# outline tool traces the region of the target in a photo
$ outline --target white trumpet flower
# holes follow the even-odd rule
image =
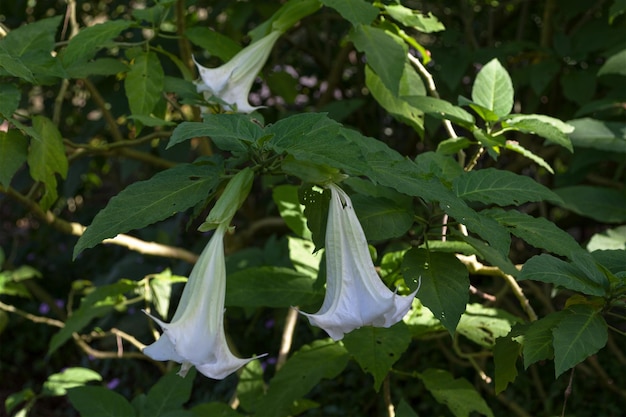
[[[206,99],[215,96],[228,105],[226,109],[241,113],[249,113],[258,108],[250,105],[248,101],[248,96],[253,83],[257,75],[265,64],[275,43],[282,33],[281,31],[272,31],[271,33],[244,48],[225,64],[216,68],[207,68],[199,64],[194,60],[199,71],[201,79],[197,84],[197,91],[203,93]]]
[[[308,317],[310,323],[325,330],[333,340],[341,340],[345,334],[363,326],[389,327],[400,321],[409,310],[417,290],[410,295],[402,296],[386,287],[376,272],[368,247],[365,235],[348,196],[340,187],[331,183],[328,187],[331,191],[331,195],[325,241],[325,246],[327,273],[326,293],[324,301],[319,311],[315,314],[301,313]]]
[[[144,349],[144,354],[158,361],[172,360],[182,364],[179,374],[183,378],[191,367],[195,366],[199,372],[210,378],[221,380],[255,358],[242,359],[233,355],[228,346],[223,326],[226,279],[223,239],[228,226],[228,221],[219,225],[194,267],[185,286],[180,302],[171,322],[166,323],[149,314],[148,315],[159,324],[163,331],[162,336],[155,342]]]

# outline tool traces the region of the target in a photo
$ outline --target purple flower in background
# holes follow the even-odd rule
[[[310,324],[323,328],[333,340],[341,340],[345,334],[363,326],[389,327],[400,321],[409,310],[417,290],[410,295],[402,296],[386,287],[378,275],[371,259],[365,235],[348,196],[340,187],[332,183],[327,186],[332,191],[326,231],[325,246],[327,273],[326,294],[321,309],[315,314],[301,313],[308,317]]]

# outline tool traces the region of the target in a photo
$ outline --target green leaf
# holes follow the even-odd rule
[[[0,96],[2,99],[0,102],[0,116],[7,117],[11,117],[18,107],[20,102],[21,96],[21,92],[15,84],[3,83],[5,84],[0,84]]]
[[[618,190],[606,187],[594,186],[571,186],[553,190],[564,202],[561,206],[581,215],[594,219],[602,223],[621,223],[626,221],[626,193],[622,190]]]
[[[168,317],[170,302],[172,284],[180,282],[186,282],[186,277],[172,275],[171,270],[168,268],[160,273],[154,275],[149,281],[149,290],[145,296],[147,302],[152,302],[154,305],[156,310],[161,317]]]
[[[510,241],[509,239],[508,244],[500,246],[495,246],[472,236],[465,236],[455,231],[455,235],[458,236],[463,240],[471,245],[476,251],[479,257],[485,260],[492,265],[498,267],[503,272],[515,277],[519,275],[519,272],[512,263],[508,257],[510,246]],[[484,219],[489,219],[485,215]]]
[[[357,50],[366,54],[368,64],[380,78],[385,86],[393,95],[397,96],[399,91],[399,84],[404,68],[407,52],[407,46],[399,37],[381,29],[363,25],[359,25],[350,33],[350,39],[354,44]]]
[[[606,345],[608,338],[607,325],[600,312],[588,305],[582,304],[576,304],[567,308],[562,319],[552,330],[554,340],[555,377],[559,377],[564,372],[581,362],[588,357],[594,354]]]
[[[334,378],[343,371],[348,362],[349,354],[343,346],[328,339],[316,341],[309,345],[305,345],[290,358],[271,380],[266,396],[261,400],[257,407],[257,415],[261,416],[284,417],[291,415],[291,409],[295,401],[306,394],[324,378],[330,379]]]
[[[178,125],[174,130],[167,146],[168,149],[175,145],[191,138],[209,136],[219,149],[236,152],[244,152],[249,150],[249,146],[258,139],[263,136],[263,130],[258,124],[252,121],[248,115],[240,114],[206,114],[203,122],[184,122]]]
[[[519,321],[517,317],[500,309],[484,307],[480,304],[469,304],[462,316],[457,327],[457,332],[463,335],[474,342],[486,348],[493,348],[497,338],[507,335],[511,331],[511,326]]]
[[[624,49],[619,52],[609,57],[599,70],[597,74],[599,76],[609,74],[616,74],[626,76],[626,49]]]
[[[315,252],[315,247],[312,241],[298,238],[291,236],[287,236],[289,252],[289,258],[296,271],[300,273],[308,276],[313,279],[317,279],[319,272],[319,268],[322,256],[322,252]]]
[[[516,174],[512,172],[490,168],[468,172],[462,176],[455,178],[453,184],[456,195],[468,201],[479,202],[483,204],[494,204],[502,206],[515,205],[519,206],[524,203],[539,201],[550,201],[560,203],[561,199],[547,188],[529,177]]]
[[[290,229],[299,236],[311,240],[311,233],[307,226],[307,220],[304,214],[304,206],[299,202],[298,191],[299,187],[291,185],[279,185],[273,189],[272,195],[274,203],[275,203],[282,218]]]
[[[518,143],[518,142],[507,140],[504,145],[505,149],[511,150],[533,161],[542,167],[546,169],[549,173],[554,174],[554,170],[552,168],[544,159],[525,148]]]
[[[413,68],[406,62],[405,62],[401,80],[400,81],[398,95],[394,95],[383,83],[380,77],[368,66],[365,67],[366,85],[368,89],[379,104],[388,112],[401,122],[409,124],[422,137],[424,130],[424,120],[423,111],[412,106],[402,98],[405,96],[419,96],[425,94],[425,89],[422,81]]]
[[[71,338],[73,333],[81,330],[90,323],[92,319],[103,316],[107,314],[124,301],[123,294],[132,291],[137,288],[137,283],[129,280],[121,280],[116,283],[96,288],[85,297],[81,301],[80,307],[67,319],[64,326],[51,338],[47,355],[50,355]]]
[[[510,337],[498,337],[496,341],[493,351],[495,367],[495,393],[498,394],[504,391],[509,384],[513,382],[518,374],[516,364],[517,360],[521,353],[522,349],[522,345]]]
[[[385,5],[384,7],[386,12],[394,19],[406,26],[408,26],[425,33],[431,33],[445,30],[445,26],[429,11],[427,15],[420,11],[411,9],[401,5],[402,4],[395,4],[393,5]]]
[[[4,403],[4,407],[7,413],[15,417],[26,416],[26,412],[20,415],[21,411],[28,409],[28,405],[19,412],[15,414],[11,414],[14,409],[19,405],[25,402],[30,402],[32,406],[32,403],[38,398],[34,392],[31,388],[27,388],[18,392],[8,395]]]
[[[445,155],[453,155],[457,153],[461,150],[465,149],[470,146],[475,142],[465,137],[458,137],[444,140],[439,143],[437,147],[436,152]]]
[[[93,247],[104,240],[133,229],[137,229],[167,218],[178,212],[183,211],[210,197],[219,183],[223,168],[221,163],[215,161],[211,164],[196,165],[192,164],[182,164],[157,174],[149,180],[137,182],[131,185],[110,200],[107,206],[97,214],[92,223],[78,241],[74,249],[74,258],[85,249]]]
[[[414,216],[413,208],[411,204],[407,205],[384,198],[377,198],[357,194],[351,196],[352,203],[368,240],[375,241],[384,240],[401,236],[405,234],[413,224]]]
[[[414,247],[406,253],[402,265],[402,272],[406,279],[414,281],[421,281],[418,297],[423,304],[430,309],[452,335],[454,334],[461,316],[466,309],[466,305],[469,300],[469,275],[465,266],[452,253],[432,252]]]
[[[28,149],[28,140],[18,129],[9,129],[7,132],[0,131],[0,184],[6,188],[9,187],[12,177],[27,159]]]
[[[599,250],[626,250],[626,224],[612,229],[608,229],[600,233],[597,233],[592,236],[587,245],[587,251],[592,252]]]
[[[74,408],[76,408],[82,417],[136,417],[136,412],[129,402],[121,395],[104,387],[86,386],[82,386],[68,390],[68,397]]]
[[[449,120],[466,128],[471,129],[475,123],[475,117],[463,109],[454,105],[447,101],[427,96],[408,96],[403,98],[408,104],[436,118]]]
[[[307,220],[307,226],[311,233],[311,238],[317,250],[325,246],[325,235],[330,197],[330,192],[322,190],[313,186],[304,186],[299,189],[299,199],[305,208],[304,213]]]
[[[171,371],[167,374],[159,379],[152,387],[148,393],[142,408],[140,411],[140,416],[147,417],[156,417],[163,416],[172,411],[178,412],[182,411],[182,407],[190,398],[193,383],[196,373],[193,367],[188,374],[184,378],[177,375],[176,371]]]
[[[378,14],[378,8],[363,0],[320,0],[325,6],[333,8],[344,18],[356,26],[360,24],[367,25],[371,24]]]
[[[547,254],[542,254],[531,258],[525,263],[517,280],[531,280],[549,283],[586,294],[591,295],[602,296],[606,294],[606,288],[608,288],[608,282],[596,282],[575,265],[566,262]]]
[[[580,118],[582,119],[568,120],[568,124],[574,126],[575,130],[570,135],[573,144],[578,147],[593,148],[613,152],[619,152],[626,153],[626,123],[620,122],[606,122],[589,118]]]
[[[67,46],[60,55],[62,61],[65,67],[68,68],[92,59],[98,51],[121,32],[127,29],[131,26],[132,22],[124,20],[112,20],[84,28],[75,36],[71,38]]]
[[[135,57],[132,62],[124,83],[130,109],[133,115],[143,115],[150,116],[158,101],[162,99],[162,94],[164,90],[164,72],[158,57],[154,52],[144,52]]]
[[[240,45],[232,40],[231,38],[213,30],[207,27],[194,26],[185,31],[185,36],[194,44],[205,50],[212,56],[216,56],[225,62],[230,60],[234,56],[242,49]]]
[[[574,127],[563,122],[558,119],[547,116],[531,114],[529,115],[523,115],[513,115],[502,123],[502,127],[509,127],[520,132],[535,134],[544,138],[550,142],[561,146],[573,152],[572,140],[567,136],[574,131]]]
[[[536,218],[524,213],[514,210],[505,211],[499,208],[484,210],[480,213],[494,219],[499,223],[505,226],[515,235],[537,248],[545,249],[553,253],[567,257],[572,260],[583,252],[585,252],[574,238],[568,233],[557,227],[555,224],[544,218]]]
[[[0,40],[0,70],[4,69],[4,73],[0,71],[0,75],[8,74],[22,79],[30,83],[36,83],[35,76],[29,67],[18,57],[12,56],[5,48],[2,42]]]
[[[317,11],[321,7],[321,3],[317,0],[288,0],[268,19],[264,22],[256,27],[248,33],[253,42],[266,35],[271,31],[275,30],[285,32],[303,18]]]
[[[505,117],[511,112],[513,105],[513,96],[514,92],[512,82],[508,73],[498,60],[494,58],[483,67],[478,73],[472,89],[472,98],[473,102],[490,110],[500,117]]]
[[[524,365],[525,369],[536,362],[553,358],[554,352],[552,330],[560,321],[563,315],[563,311],[559,311],[548,315],[536,321],[532,322],[524,334],[523,339],[523,349]]]
[[[251,268],[239,271],[229,275],[225,302],[226,306],[257,307],[263,306],[276,308],[311,304],[320,294],[313,287],[315,280],[310,276],[287,268],[271,266],[262,266],[264,267]]]
[[[140,122],[142,125],[152,127],[175,126],[176,123],[152,116],[142,115],[129,115],[128,119]]]
[[[419,375],[426,388],[435,398],[438,402],[446,405],[455,417],[469,417],[470,413],[474,411],[489,417],[493,417],[493,413],[481,396],[467,380],[461,378],[455,379],[451,374],[443,370],[430,368]]]
[[[87,382],[94,381],[101,381],[102,377],[96,372],[90,369],[79,367],[70,367],[72,368],[67,368],[61,372],[50,375],[43,385],[42,395],[51,396],[62,396],[66,394],[69,389],[85,385]]]
[[[398,417],[420,417],[416,413],[406,401],[402,400],[401,400],[398,405],[395,411],[395,416]]]
[[[368,326],[357,329],[347,334],[342,341],[349,353],[354,356],[356,360],[364,371],[373,375],[374,379],[374,389],[378,392],[383,381],[395,362],[399,359],[401,355],[408,347],[411,341],[411,336],[407,326],[402,322],[400,322],[389,328],[383,328]]]
[[[256,410],[256,406],[263,396],[265,392],[266,386],[263,376],[263,369],[259,360],[253,360],[244,367],[239,375],[239,381],[237,385],[236,394],[240,404],[240,408],[248,412],[253,412]],[[209,415],[213,416],[215,414],[205,414],[205,417]]]
[[[40,202],[42,209],[47,210],[57,198],[57,185],[56,174],[59,174],[62,178],[66,177],[68,169],[68,162],[61,134],[54,123],[49,119],[43,116],[34,116],[32,129],[28,130],[32,137],[27,159],[31,175],[33,179],[44,183],[46,188],[44,195]]]
[[[113,75],[129,71],[129,67],[123,62],[113,58],[105,58],[96,59],[92,61],[80,63],[67,69],[67,74],[69,78],[76,78],[74,79],[86,78],[91,75],[100,75],[104,76]]]

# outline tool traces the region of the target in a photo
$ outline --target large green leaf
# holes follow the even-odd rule
[[[265,306],[270,307],[286,307],[309,304],[322,295],[313,289],[315,280],[310,276],[288,268],[269,266],[241,270],[229,275],[225,305],[230,306],[253,307]]]
[[[548,116],[532,114],[526,115],[517,114],[519,115],[513,115],[505,120],[502,125],[522,132],[535,134],[544,138],[553,143],[564,147],[573,153],[572,140],[567,136],[574,131],[574,127],[563,122],[558,119],[552,118]]]
[[[517,280],[532,280],[549,283],[562,287],[577,291],[590,295],[602,296],[606,294],[608,282],[599,282],[598,275],[590,276],[588,275],[575,265],[566,262],[547,254],[542,254],[531,258],[525,263]]]
[[[306,394],[324,378],[333,378],[343,371],[348,362],[349,354],[341,344],[326,339],[316,341],[309,345],[305,345],[290,358],[271,380],[267,393],[257,406],[257,415],[261,416],[284,417],[290,415],[294,402]]]
[[[515,235],[537,248],[545,249],[553,253],[573,259],[582,252],[585,252],[574,238],[569,234],[556,226],[555,224],[544,218],[536,218],[524,213],[514,210],[505,211],[505,210],[498,208],[484,210],[480,213],[494,219],[499,223],[505,226]]]
[[[425,89],[420,77],[416,73],[414,69],[405,62],[405,66],[400,83],[398,96],[394,95],[383,83],[379,76],[368,66],[365,67],[366,85],[369,90],[379,104],[388,112],[400,121],[408,124],[413,127],[418,134],[423,135],[424,128],[423,111],[412,106],[404,100],[402,96],[419,96],[425,94]]]
[[[358,50],[365,53],[368,64],[380,78],[385,86],[392,94],[397,96],[399,91],[399,84],[404,68],[404,64],[408,50],[406,44],[398,37],[382,29],[376,28],[369,26],[359,25],[350,33],[350,39]]]
[[[596,186],[584,186],[573,186],[556,189],[554,191],[564,202],[562,206],[579,214],[593,219],[603,223],[621,223],[626,221],[626,192],[622,190],[617,190],[612,188]]]
[[[263,370],[260,360],[256,359],[256,360],[251,361],[243,367],[239,376],[239,380],[236,391],[237,398],[239,399],[240,405],[239,409],[243,409],[249,413],[253,413],[256,409],[256,405],[262,398],[265,392],[266,387],[266,383],[264,379]]]
[[[212,56],[216,56],[224,61],[228,61],[242,49],[240,45],[235,42],[228,36],[226,36],[207,27],[195,26],[185,30],[185,36],[194,44],[205,50]]]
[[[554,355],[552,329],[559,323],[564,313],[560,311],[548,315],[532,323],[524,333],[523,342],[523,348],[524,366],[526,369],[532,364],[542,360],[552,359]]]
[[[10,129],[6,132],[0,130],[0,184],[6,188],[9,187],[12,178],[15,173],[22,165],[26,161],[28,152],[28,140],[18,129]]]
[[[61,59],[66,68],[81,64],[93,58],[97,52],[122,31],[127,29],[131,26],[131,21],[121,20],[111,20],[82,29],[78,34],[70,39],[66,49],[61,54]]]
[[[472,98],[473,102],[490,110],[500,117],[505,117],[511,112],[513,105],[514,92],[511,78],[506,70],[497,59],[493,59],[484,66],[478,73],[472,89]]]
[[[367,25],[371,24],[378,14],[378,8],[375,7],[370,3],[363,0],[321,0],[321,3],[326,6],[334,8],[344,18],[350,22],[355,26],[359,24]]]
[[[412,205],[403,205],[397,202],[384,198],[377,198],[356,194],[351,197],[353,205],[368,240],[375,241],[388,239],[401,236],[405,234],[413,224],[414,216]]]
[[[406,279],[414,281],[421,281],[421,286],[417,296],[423,304],[431,310],[451,334],[455,332],[461,316],[465,310],[469,297],[469,275],[466,267],[452,253],[432,252],[418,248],[413,248],[406,253],[402,265],[402,272]]]
[[[71,403],[74,407],[79,412],[81,417],[136,417],[136,411],[128,401],[121,395],[105,387],[87,386],[83,386],[68,390],[68,397]]]
[[[43,209],[46,210],[57,200],[57,185],[56,174],[59,174],[62,178],[66,177],[68,169],[68,162],[61,134],[54,123],[49,119],[43,116],[34,116],[32,129],[26,131],[31,134],[31,141],[27,159],[32,178],[45,184],[45,192],[40,202]]]
[[[389,328],[381,328],[369,326],[363,327],[355,330],[346,335],[342,342],[350,354],[354,356],[356,360],[364,371],[373,375],[374,379],[374,389],[378,391],[384,379],[394,364],[408,347],[411,341],[411,336],[407,326],[401,322]]]
[[[21,92],[18,87],[14,84],[8,83],[0,84],[0,97],[2,97],[2,100],[0,100],[0,117],[11,117],[18,107],[20,102],[21,96]]]
[[[154,52],[144,52],[135,57],[131,64],[130,70],[127,74],[124,85],[131,112],[134,115],[144,115],[149,116],[162,96],[164,89],[164,72],[158,57]]]
[[[173,131],[167,146],[169,148],[177,144],[192,138],[208,136],[222,150],[242,152],[248,150],[248,144],[253,142],[262,136],[263,129],[246,115],[240,114],[206,114],[203,122],[184,122],[178,125]]]
[[[520,205],[527,202],[544,201],[561,202],[560,198],[547,188],[529,177],[516,174],[512,172],[500,170],[492,168],[468,172],[454,179],[453,185],[456,194],[463,199],[484,204],[494,204],[502,206],[515,205]]]
[[[62,345],[71,338],[73,333],[81,330],[90,323],[92,319],[106,315],[113,310],[115,306],[121,304],[124,300],[123,295],[138,288],[136,282],[128,280],[122,280],[116,283],[96,288],[85,297],[81,301],[80,307],[76,310],[72,314],[65,323],[64,327],[55,334],[50,341],[48,355],[52,354]]]
[[[573,146],[599,149],[611,152],[619,152],[626,153],[626,123],[620,122],[607,122],[589,118],[580,118],[582,119],[568,120],[568,124],[574,126],[575,130],[569,135],[574,145]]]
[[[457,332],[463,335],[474,342],[482,346],[489,348],[493,348],[498,337],[503,337],[509,333],[512,325],[519,321],[517,317],[500,309],[485,307],[480,304],[468,304],[466,310],[461,317],[457,327]]]
[[[600,312],[588,305],[584,304],[575,304],[566,309],[561,321],[552,329],[554,341],[555,376],[557,377],[561,374],[595,353],[606,345],[608,337],[607,325]]]
[[[439,369],[430,368],[419,375],[426,388],[435,398],[438,402],[446,405],[455,417],[469,417],[472,412],[476,412],[489,417],[493,417],[492,411],[481,396],[467,380],[461,378],[455,379],[449,372]]]
[[[188,401],[191,394],[194,378],[196,374],[195,369],[193,369],[182,379],[176,372],[172,371],[160,378],[150,389],[140,411],[140,416],[145,417],[156,417],[163,416],[172,411],[180,411],[184,403]]]
[[[212,164],[185,164],[160,172],[150,179],[145,181],[136,182],[111,199],[106,207],[97,214],[92,223],[78,241],[74,249],[74,258],[83,250],[95,246],[104,240],[133,229],[137,229],[167,218],[178,212],[183,211],[210,197],[219,183],[223,167],[220,161]]]

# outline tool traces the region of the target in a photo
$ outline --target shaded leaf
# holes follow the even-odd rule
[[[500,309],[485,307],[480,304],[469,304],[460,319],[457,329],[458,333],[463,335],[474,342],[482,346],[489,348],[493,348],[497,338],[505,336],[510,332],[511,326],[519,321],[517,317]]]
[[[221,162],[214,161],[214,163],[201,165],[183,164],[161,172],[157,174],[149,180],[136,182],[111,199],[106,207],[97,214],[92,223],[85,231],[76,244],[74,250],[74,258],[83,250],[94,246],[106,239],[131,230],[140,228],[169,217],[178,212],[185,210],[210,197],[219,183],[223,168]]]
[[[402,265],[402,272],[406,279],[417,282],[421,281],[418,297],[422,303],[432,311],[450,333],[454,334],[461,316],[466,309],[466,305],[469,300],[469,275],[466,267],[452,253],[432,252],[414,247],[406,253]]]
[[[522,350],[522,345],[510,337],[499,337],[496,341],[493,352],[495,367],[495,390],[496,394],[503,392],[509,384],[513,382],[518,374],[516,364]]]
[[[620,122],[607,122],[589,118],[582,118],[568,121],[567,123],[574,126],[575,130],[570,135],[573,145],[579,147],[593,148],[612,152],[619,152],[626,153],[626,123]]]
[[[192,368],[184,378],[178,375],[175,371],[171,371],[159,379],[150,389],[143,404],[143,406],[140,410],[140,415],[147,417],[155,417],[164,416],[169,412],[177,412],[179,416],[183,405],[187,402],[191,394],[193,382],[196,374],[195,368]]]
[[[599,311],[589,305],[583,304],[576,304],[569,307],[565,310],[562,319],[552,330],[554,342],[555,378],[561,375],[561,374],[595,353],[606,345],[608,338],[607,325]]]
[[[321,3],[326,6],[334,8],[344,18],[350,22],[355,26],[359,24],[368,25],[378,16],[378,9],[371,4],[363,0],[321,0]]]
[[[158,57],[154,52],[144,52],[135,57],[132,62],[124,83],[130,109],[133,115],[144,115],[149,116],[162,96],[164,89],[164,72]]]
[[[249,149],[247,144],[252,143],[262,136],[263,131],[260,126],[252,121],[247,115],[241,114],[206,114],[203,122],[184,122],[178,125],[174,130],[167,146],[169,148],[175,145],[191,138],[208,136],[220,149],[229,151],[244,152]]]
[[[626,221],[626,193],[625,191],[606,187],[596,186],[581,186],[583,185],[558,188],[553,191],[563,200],[562,206],[576,213],[593,219],[603,223],[621,223]]]
[[[350,39],[354,44],[357,50],[365,53],[368,63],[379,77],[384,85],[393,95],[397,96],[399,91],[399,84],[404,68],[404,63],[406,59],[407,47],[405,43],[397,36],[378,28],[369,26],[359,25],[350,33]]]
[[[8,188],[13,176],[17,171],[27,160],[28,148],[28,140],[18,129],[10,129],[6,132],[0,130],[0,183],[3,187]]]
[[[378,392],[384,379],[394,364],[408,347],[411,341],[411,336],[407,326],[402,322],[400,322],[389,328],[384,328],[368,326],[357,329],[347,334],[342,341],[349,353],[354,356],[356,360],[364,371],[373,375],[374,379],[374,389]]]
[[[92,59],[95,55],[97,51],[104,47],[106,43],[116,37],[121,32],[127,29],[131,26],[132,22],[124,20],[111,20],[84,28],[77,34],[70,39],[67,46],[60,55],[64,65],[68,68]]]
[[[503,127],[508,127],[526,133],[535,134],[542,137],[555,144],[557,144],[573,152],[572,140],[567,136],[574,131],[574,127],[563,122],[558,119],[552,118],[548,116],[531,114],[529,115],[513,115],[503,122]]]
[[[451,374],[443,370],[430,368],[419,375],[426,388],[435,398],[438,402],[446,405],[455,417],[469,417],[471,412],[476,412],[489,417],[493,417],[493,413],[481,396],[467,380],[461,378],[455,379]]]
[[[81,417],[136,417],[136,411],[127,400],[119,394],[104,387],[86,386],[73,388],[68,391],[68,397],[74,408],[79,411]]]

